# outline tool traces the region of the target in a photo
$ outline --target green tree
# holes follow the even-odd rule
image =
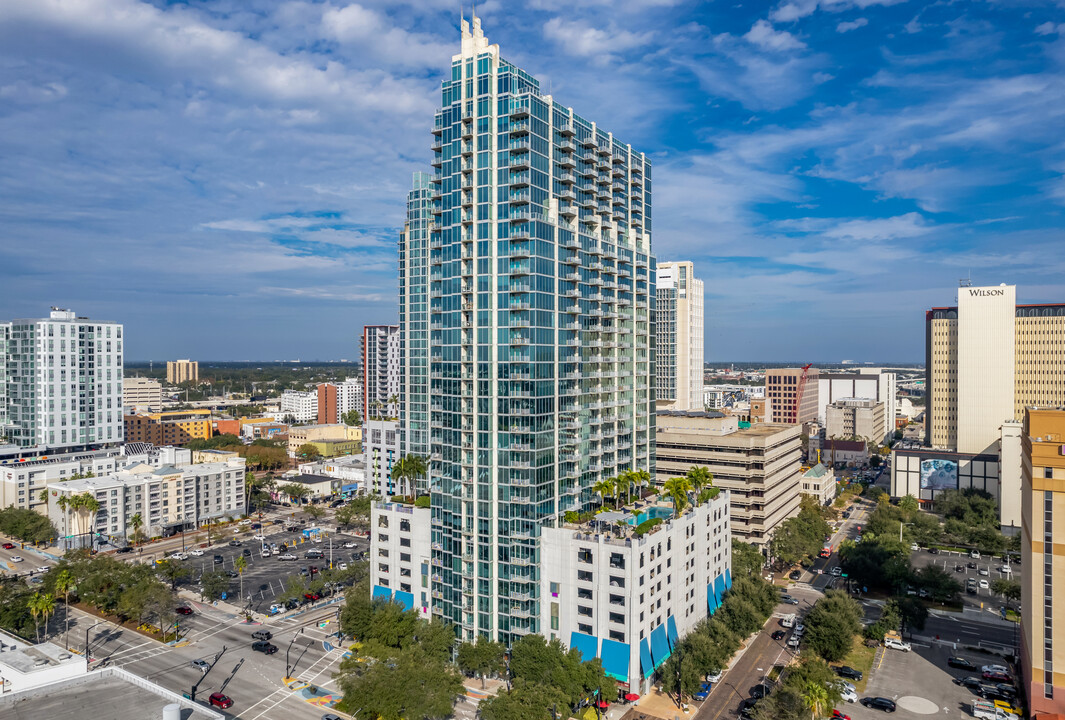
[[[486,677],[500,672],[503,668],[505,646],[501,643],[491,641],[480,635],[475,643],[464,642],[458,647],[457,658],[458,666],[464,673],[478,677],[482,680],[482,687],[486,687]]]
[[[171,559],[164,559],[155,565],[155,569],[158,574],[167,581],[171,590],[176,590],[176,585],[182,579],[191,575],[192,571],[187,567],[178,561]]]
[[[605,478],[597,482],[592,486],[592,490],[600,496],[602,501],[602,505],[605,506],[608,498],[612,497],[615,487],[614,478]]]
[[[686,477],[696,496],[696,504],[700,503],[701,490],[712,486],[713,475],[708,468],[700,466],[695,466],[688,469]]]
[[[952,599],[962,591],[962,585],[949,573],[937,566],[930,565],[921,568],[914,573],[914,582],[919,586],[929,591],[934,599],[941,601],[946,601]]]
[[[857,602],[842,591],[828,590],[807,614],[805,642],[810,649],[828,662],[835,662],[843,659],[853,647],[854,637],[862,628],[863,609]]]
[[[699,690],[703,675],[700,671],[697,661],[689,652],[672,653],[660,669],[661,677],[661,683],[663,690],[674,697],[678,706],[682,705],[685,697],[690,697]]]
[[[281,486],[278,490],[281,494],[287,496],[292,504],[300,504],[304,498],[312,492],[305,485],[298,483],[289,483]]]
[[[314,460],[321,457],[321,453],[318,447],[312,443],[303,443],[296,450],[296,456],[306,460]]]
[[[55,599],[50,595],[36,592],[29,598],[28,607],[29,611],[33,619],[35,627],[37,642],[40,643],[40,618],[44,617],[46,624],[48,616],[54,612],[55,606]]]
[[[910,597],[903,597],[898,600],[898,605],[901,622],[901,629],[903,633],[923,630],[929,613],[927,607],[916,598]]]
[[[426,475],[428,468],[425,458],[417,455],[404,455],[392,466],[391,477],[396,482],[401,494],[414,495],[417,478],[418,479]]]
[[[128,523],[133,532],[132,535],[132,545],[136,546],[139,542],[143,542],[144,538],[141,529],[143,526],[143,520],[140,513],[137,513],[131,516]]]
[[[54,583],[53,590],[56,595],[62,595],[64,599],[64,610],[65,632],[69,632],[70,607],[69,601],[70,594],[75,588],[75,578],[69,569],[62,569],[57,572],[49,573],[54,579]]]
[[[316,522],[325,516],[326,512],[322,507],[315,505],[308,505],[303,508],[303,513],[310,519]]]
[[[201,596],[209,600],[214,601],[220,599],[223,594],[228,590],[230,577],[224,572],[220,571],[210,571],[203,574],[201,578]]]
[[[359,412],[355,408],[348,411],[343,413],[342,412],[340,419],[343,424],[349,426],[357,426],[361,425],[361,417]]]
[[[823,716],[826,709],[831,703],[828,691],[824,684],[812,681],[807,681],[803,686],[800,692],[800,695],[806,708],[809,709],[814,718],[819,718]]]
[[[558,688],[540,683],[527,681],[519,678],[513,682],[512,689],[481,701],[479,705],[479,715],[482,720],[551,720],[555,717],[564,717],[569,714],[568,699]]]
[[[690,481],[685,477],[673,477],[667,480],[663,484],[663,490],[672,500],[674,508],[674,512],[677,516],[684,510],[688,503],[688,494],[692,489]]]
[[[919,502],[916,497],[911,494],[908,494],[899,500],[898,506],[899,508],[907,519],[912,517],[919,511],[920,507]]]
[[[733,537],[732,542],[732,573],[734,578],[747,577],[760,577],[765,560],[759,549],[752,544],[746,543]]]
[[[417,647],[396,651],[383,662],[361,663],[353,656],[343,661],[336,679],[344,695],[338,707],[341,711],[367,717],[377,717],[381,720],[412,720],[416,718],[446,718],[452,715],[455,700],[464,693],[461,677],[454,666],[425,656]]]

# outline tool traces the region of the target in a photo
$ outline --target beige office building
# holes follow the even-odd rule
[[[780,368],[766,370],[766,423],[801,424],[819,419],[819,385],[818,370],[814,368]]]
[[[1022,487],[1022,609],[1020,648],[1022,687],[1027,696],[1029,710],[1033,719],[1065,713],[1065,575],[1065,409],[1048,410],[1032,408],[1026,412],[1022,436],[1023,454]]]
[[[738,418],[715,412],[690,412],[662,411],[657,414],[656,446],[657,450],[656,481],[660,485],[670,478],[685,475],[691,467],[706,466],[714,476],[713,485],[730,490],[730,515],[733,537],[761,546],[765,546],[777,525],[798,513],[801,493],[802,454],[799,425],[761,424],[740,430]]]
[[[878,442],[883,441],[883,435],[885,408],[884,403],[864,398],[848,398],[837,401],[825,407],[826,421],[826,438],[843,439],[857,438]]]
[[[186,382],[198,382],[198,361],[185,360],[167,361],[167,380],[168,384],[178,384]]]
[[[695,278],[693,262],[660,262],[657,267],[656,324],[656,407],[660,410],[703,410],[704,336],[704,281]]]
[[[162,385],[159,380],[151,378],[129,377],[124,379],[122,388],[123,408],[132,409],[132,413],[148,413],[162,410]]]

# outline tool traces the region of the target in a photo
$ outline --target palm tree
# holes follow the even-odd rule
[[[414,486],[416,479],[426,474],[428,467],[424,457],[416,455],[405,455],[392,465],[391,477],[397,484],[398,494],[414,494]],[[407,484],[406,488],[402,480]],[[410,491],[405,493],[405,489]]]
[[[40,643],[39,623],[39,618],[44,617],[46,622],[49,615],[54,612],[55,606],[54,598],[50,595],[43,595],[39,592],[35,592],[28,600],[28,608],[33,618],[35,625],[36,638],[38,643]]]
[[[399,400],[398,395],[394,394],[389,397],[388,402],[390,411],[392,411],[392,417],[398,417],[398,408]]]
[[[821,717],[826,707],[830,704],[830,699],[826,687],[821,683],[813,681],[808,681],[803,685],[800,696],[804,704],[812,713],[812,717],[816,719]]]
[[[72,510],[74,514],[74,519],[80,532],[72,532],[73,535],[83,535],[91,532],[91,520],[95,518],[100,508],[99,501],[91,494],[86,492],[68,497],[62,497],[57,503],[65,510]]]
[[[140,513],[135,513],[129,520],[129,524],[133,531],[132,540],[133,538],[133,545],[136,546],[141,528],[143,525],[143,520]]]
[[[696,494],[696,502],[698,502],[698,495],[703,488],[711,486],[713,476],[706,467],[697,467],[690,467],[685,476]]]
[[[670,496],[673,502],[675,515],[679,515],[687,505],[688,501],[688,493],[691,489],[691,482],[684,476],[671,478],[663,484],[663,489],[666,494]]]
[[[63,569],[57,575],[54,590],[57,595],[62,594],[64,599],[65,633],[69,633],[69,621],[70,617],[69,598],[69,594],[75,587],[76,582],[74,576],[69,570]]]
[[[633,471],[633,478],[638,491],[645,487],[649,486],[651,478],[650,473],[646,470],[639,470]],[[638,493],[642,496],[642,493]]]
[[[241,555],[236,558],[234,565],[235,568],[238,573],[240,580],[240,595],[243,601],[243,572],[247,569],[248,565],[246,558],[242,555]]]
[[[613,483],[613,479],[607,478],[596,483],[592,488],[593,491],[600,495],[603,505],[605,505],[607,499],[613,491],[614,484]]]
[[[619,480],[623,483],[626,494],[626,504],[632,503],[632,490],[638,483],[635,472],[631,470],[627,470],[619,475]]]

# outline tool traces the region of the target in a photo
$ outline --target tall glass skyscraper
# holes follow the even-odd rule
[[[417,172],[413,176],[412,189],[408,194],[406,219],[399,243],[401,390],[400,394],[401,444],[402,453],[429,457],[429,339],[428,256],[430,207],[433,186],[429,173]],[[423,493],[427,490],[423,487],[418,490]]]
[[[408,369],[404,421],[409,451],[419,448],[418,368],[428,367],[431,528],[430,606],[435,617],[459,624],[464,640],[483,634],[509,643],[522,634],[546,631],[541,626],[540,530],[558,524],[566,511],[588,511],[600,502],[593,485],[628,468],[654,471],[654,340],[655,260],[651,253],[651,167],[645,156],[541,92],[538,80],[500,57],[475,18],[462,26],[462,52],[453,57],[450,78],[442,84],[441,110],[435,116],[428,251],[428,344],[418,342],[418,258],[413,228],[419,213],[410,209],[401,255],[404,305],[401,315]]]

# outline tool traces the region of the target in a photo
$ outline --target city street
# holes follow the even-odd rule
[[[1020,582],[1022,578],[1022,566],[1016,563],[1010,563],[1011,573],[1004,573],[999,569],[1008,564],[999,556],[982,555],[979,559],[970,558],[967,554],[950,551],[942,551],[938,554],[931,554],[926,550],[922,549],[911,553],[911,565],[916,569],[930,565],[938,566],[948,572],[963,585],[962,598],[965,605],[976,608],[994,606],[996,609],[1006,603],[1002,597],[994,594],[990,588],[991,583],[996,579],[1010,579]],[[965,591],[964,587],[969,578],[987,581],[988,589],[977,587],[976,595],[972,595]],[[955,570],[960,565],[961,571]],[[1017,602],[1013,606],[1017,610]]]

